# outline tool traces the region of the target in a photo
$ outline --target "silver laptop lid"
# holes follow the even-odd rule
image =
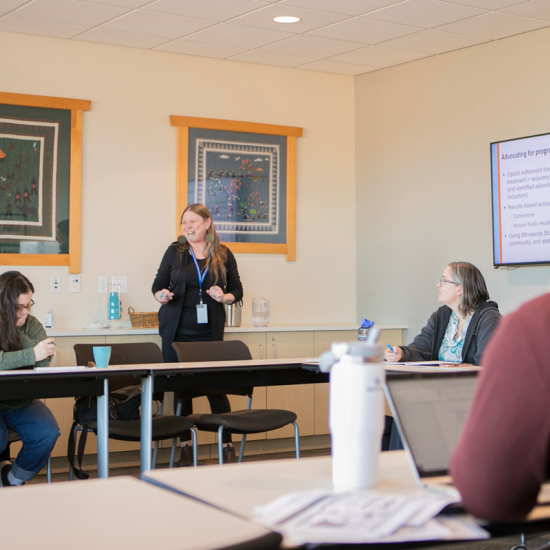
[[[470,407],[476,386],[478,372],[469,371],[456,373],[428,373],[399,375],[387,379],[385,392],[406,451],[419,477],[443,476],[448,473],[451,455],[458,441]]]

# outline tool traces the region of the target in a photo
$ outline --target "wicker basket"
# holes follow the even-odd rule
[[[149,312],[141,313],[135,312],[134,308],[130,307],[129,306],[128,311],[133,329],[142,328],[158,328],[159,325],[158,320],[158,312]]]

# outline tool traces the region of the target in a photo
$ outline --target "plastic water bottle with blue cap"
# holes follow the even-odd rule
[[[369,320],[365,318],[361,322],[361,324],[358,330],[358,340],[361,341],[366,341],[368,338],[370,329],[374,324],[374,322]]]

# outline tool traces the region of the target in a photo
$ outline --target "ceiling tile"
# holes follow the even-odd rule
[[[213,21],[209,21],[200,19],[142,11],[135,11],[99,27],[102,29],[148,35],[176,39],[217,24]]]
[[[159,0],[146,7],[146,10],[151,11],[219,21],[220,22],[236,17],[265,6],[268,5],[267,1],[251,0]]]
[[[223,23],[191,35],[194,42],[200,42],[221,45],[246,49],[255,49],[293,36],[292,34],[264,29],[259,29],[226,23]]]
[[[166,38],[149,36],[140,34],[134,34],[98,29],[93,29],[74,38],[74,40],[107,44],[122,46],[150,49],[160,45],[166,42]]]
[[[498,39],[548,26],[550,23],[539,20],[532,19],[506,14],[499,12],[492,12],[439,27],[438,30],[451,32],[494,39]]]
[[[481,14],[485,12],[480,9],[458,5],[441,2],[437,0],[409,0],[399,4],[382,9],[370,14],[366,15],[367,18],[422,27],[427,28],[431,28]]]
[[[516,4],[528,1],[526,0],[440,0],[446,2],[474,7],[489,10],[496,10]]]
[[[165,51],[190,55],[215,58],[220,59],[225,59],[245,52],[245,49],[193,42],[186,39],[182,39],[154,48],[157,50]]]
[[[358,42],[364,44],[374,44],[423,30],[422,28],[415,27],[362,18],[354,18],[314,31],[308,34],[330,38]]]
[[[296,33],[303,33],[341,21],[349,17],[344,15],[305,9],[277,4],[234,19],[232,23],[260,28]],[[291,24],[283,24],[274,22],[272,18],[283,15],[299,17],[301,21]]]
[[[344,41],[307,35],[301,35],[296,37],[264,47],[261,51],[268,51],[278,53],[293,55],[300,55],[313,58],[321,59],[332,56],[363,47],[363,44],[355,42]]]
[[[534,0],[509,7],[502,10],[504,12],[516,15],[537,19],[541,19],[546,21],[550,21],[550,2],[547,0]]]
[[[15,9],[20,7],[25,4],[29,2],[29,0],[0,0],[0,16],[6,14]]]
[[[423,52],[417,52],[377,46],[371,46],[333,57],[330,60],[351,63],[362,64],[377,67],[387,67],[430,56],[430,54]]]
[[[82,27],[78,26],[23,19],[7,16],[0,19],[0,31],[6,31],[60,38],[70,38],[79,34],[87,30],[87,27]]]
[[[384,47],[391,47],[435,54],[443,53],[475,45],[489,41],[489,39],[431,30],[424,31],[382,43]]]
[[[325,60],[321,60],[297,67],[300,69],[331,73],[353,76],[380,69],[377,67],[369,67],[367,66],[343,63]]]
[[[37,20],[90,27],[104,23],[129,11],[128,8],[110,6],[85,2],[79,2],[72,0],[36,0],[32,3],[24,6],[11,14],[15,17],[20,18]]]
[[[151,0],[74,0],[80,2],[87,2],[106,5],[123,7],[132,8],[139,8],[147,4],[151,3]]]
[[[359,15],[404,1],[402,0],[284,0],[279,4],[282,6],[294,6],[350,15]]]
[[[252,51],[233,57],[232,60],[268,65],[272,65],[286,67],[294,67],[315,60],[308,57],[288,55],[259,51]]]

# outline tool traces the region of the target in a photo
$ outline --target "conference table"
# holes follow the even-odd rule
[[[141,365],[128,365],[119,367],[133,371],[141,369],[142,382],[141,467],[142,474],[151,469],[152,416],[153,389],[157,392],[185,390],[205,390],[241,387],[252,387],[323,383],[329,382],[329,374],[320,372],[315,368],[316,358],[296,358],[262,359],[184,363],[168,363]],[[417,367],[408,367],[404,365],[386,365],[386,376],[423,372],[449,372],[449,369]],[[455,370],[480,370],[476,367],[463,367]]]
[[[147,376],[147,371],[138,365],[133,368],[126,368],[111,367],[107,369],[75,367],[48,367],[37,369],[23,369],[0,371],[0,400],[33,399],[40,399],[85,396],[97,396],[97,427],[98,449],[98,477],[103,478],[108,477],[109,462],[108,445],[108,381],[110,377],[125,376]]]
[[[212,507],[133,478],[123,476],[104,480],[89,480],[84,483],[33,484],[15,488],[5,488],[0,491],[0,507],[2,511],[2,548],[13,550],[27,550],[31,549],[58,550],[75,547],[79,550],[115,549],[149,550],[155,548],[166,550],[194,550],[252,548],[270,550],[278,548],[282,536],[269,530]]]

